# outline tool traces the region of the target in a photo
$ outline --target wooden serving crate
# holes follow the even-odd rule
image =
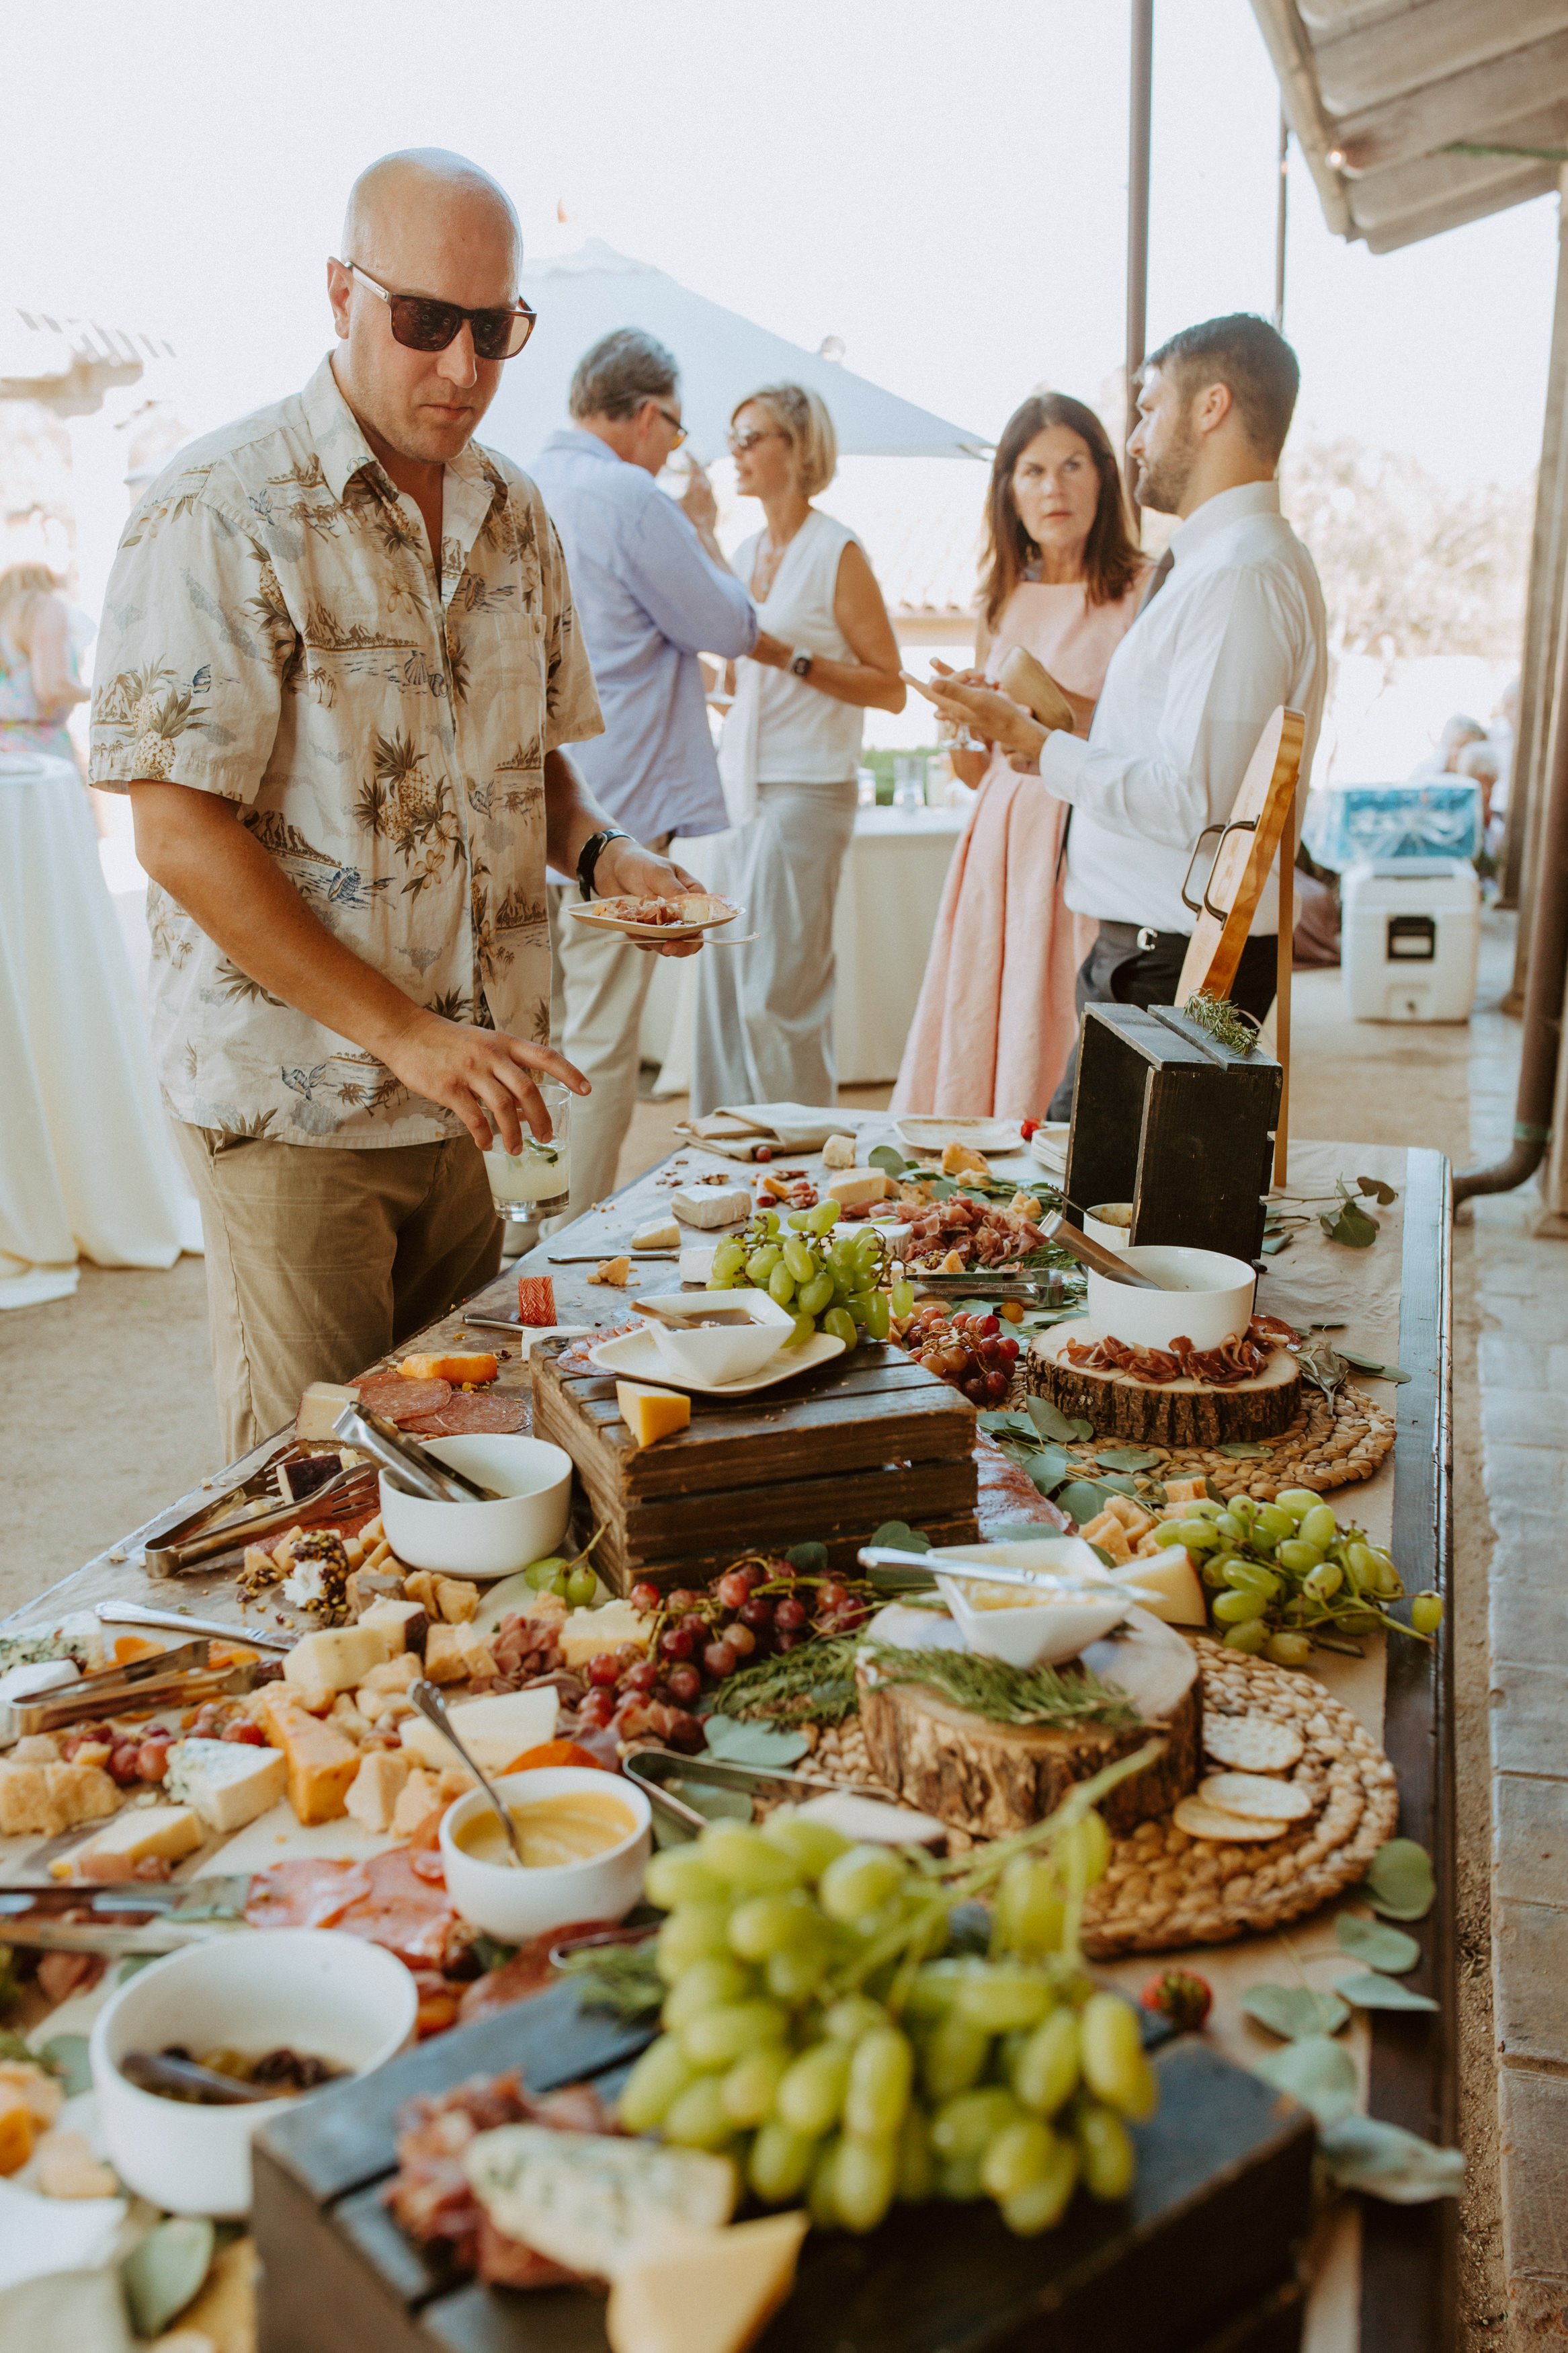
[[[565,1448],[576,1467],[593,1525],[606,1524],[595,1560],[606,1583],[622,1593],[641,1577],[663,1584],[697,1582],[720,1571],[741,1554],[820,1540],[835,1570],[853,1569],[858,1550],[880,1524],[896,1518],[926,1531],[936,1544],[973,1542],[976,1536],[975,1409],[957,1391],[890,1345],[866,1342],[824,1368],[745,1398],[693,1398],[690,1427],[642,1450],[636,1446],[616,1406],[614,1379],[597,1371],[563,1372],[560,1359],[570,1343],[549,1341],[538,1344],[532,1356],[534,1434]]]
[[[1311,2121],[1191,2036],[1153,2054],[1163,2093],[1157,2118],[1134,2131],[1139,2166],[1132,2197],[1112,2208],[1078,2198],[1063,2227],[1031,2241],[1012,2237],[990,2203],[899,2208],[867,2239],[814,2232],[806,2243],[795,2293],[763,2334],[759,2353],[1298,2353],[1302,2313],[1296,2257],[1310,2217]],[[395,2167],[395,2116],[405,2100],[514,2066],[535,2092],[591,2076],[609,2093],[647,2034],[581,2010],[574,1987],[560,1986],[478,2025],[437,2038],[373,2074],[311,2096],[261,2129],[255,2143],[253,2229],[261,2265],[258,2353],[607,2353],[601,2298],[584,2287],[521,2293],[483,2287],[405,2239],[382,2197]]]
[[[1173,1008],[1111,1004],[1085,1008],[1064,1186],[1069,1213],[1078,1219],[1101,1203],[1132,1202],[1131,1243],[1202,1248],[1258,1263],[1283,1083],[1282,1066],[1260,1047],[1239,1055]]]

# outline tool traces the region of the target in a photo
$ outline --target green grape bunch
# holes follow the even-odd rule
[[[1414,1597],[1410,1624],[1393,1615],[1389,1604],[1404,1597],[1405,1587],[1390,1554],[1353,1525],[1342,1528],[1331,1507],[1310,1489],[1289,1489],[1268,1504],[1239,1496],[1224,1503],[1200,1498],[1152,1531],[1156,1546],[1183,1546],[1208,1590],[1210,1617],[1225,1645],[1292,1668],[1305,1665],[1314,1646],[1353,1649],[1352,1638],[1386,1629],[1430,1639],[1443,1619],[1442,1597],[1429,1591]]]
[[[788,1808],[757,1826],[728,1820],[710,1824],[694,1843],[657,1852],[647,1867],[647,1896],[668,1914],[657,1939],[656,1967],[666,1988],[660,2033],[631,2071],[619,2107],[626,2130],[731,2157],[751,2191],[766,2206],[805,2201],[817,2226],[866,2233],[898,2202],[993,2200],[1014,2232],[1032,2236],[1059,2222],[1079,2186],[1103,2201],[1127,2196],[1136,2164],[1129,2127],[1153,2115],[1159,2093],[1132,2004],[1088,1978],[1078,1945],[1083,1895],[1106,1869],[1110,1842],[1091,1799],[1160,1752],[1155,1743],[1081,1786],[1047,1823],[946,1863],[918,1851],[858,1843]],[[993,1901],[989,1951],[949,1953],[951,1913],[980,1894]]]
[[[795,1316],[795,1331],[788,1345],[805,1344],[819,1329],[840,1338],[847,1349],[855,1345],[862,1328],[877,1342],[887,1339],[894,1316],[912,1310],[913,1288],[900,1278],[884,1286],[893,1271],[885,1237],[869,1222],[836,1233],[843,1211],[835,1200],[783,1215],[774,1208],[761,1208],[742,1234],[717,1245],[707,1288],[715,1290],[751,1287],[764,1291]]]

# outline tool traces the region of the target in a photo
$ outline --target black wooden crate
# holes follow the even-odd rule
[[[1032,2242],[1013,2239],[989,2204],[898,2209],[869,2239],[813,2234],[794,2295],[764,2333],[759,2353],[1296,2353],[1301,2323],[1295,2256],[1309,2222],[1311,2124],[1196,2038],[1183,2038],[1154,2055],[1163,2084],[1161,2114],[1139,2132],[1139,2180],[1126,2207],[1098,2208],[1080,2197],[1066,2226]],[[479,2025],[437,2039],[370,2077],[316,2095],[257,2135],[253,2230],[261,2263],[258,2353],[606,2353],[601,2302],[577,2287],[525,2294],[484,2288],[432,2262],[402,2236],[381,2200],[394,2161],[394,2118],[405,2099],[513,2066],[539,2091],[585,2076],[615,2078],[647,2036],[580,2010],[575,1989],[561,1986]]]
[[[1131,1242],[1201,1248],[1258,1262],[1283,1083],[1282,1066],[1260,1047],[1244,1056],[1223,1045],[1172,1008],[1143,1008],[1116,1004],[1085,1008],[1064,1186],[1069,1213],[1078,1217],[1103,1203],[1132,1202]]]

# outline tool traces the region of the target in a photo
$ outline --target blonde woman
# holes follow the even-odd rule
[[[10,754],[45,754],[81,767],[66,724],[71,708],[89,697],[78,676],[78,656],[86,628],[62,599],[63,582],[42,563],[22,563],[0,571],[0,759]]]
[[[905,702],[897,643],[869,562],[851,531],[812,503],[837,471],[837,441],[830,415],[818,395],[795,385],[763,387],[735,408],[729,438],[741,494],[761,501],[766,526],[738,549],[732,566],[756,604],[763,628],[750,654],[736,664],[735,693],[721,744],[720,765],[732,829],[705,863],[711,885],[742,902],[754,943],[699,958],[691,1101],[696,1113],[747,1103],[833,1103],[836,1094],[832,1039],[834,906],[856,817],[856,774],[867,707],[899,712]]]

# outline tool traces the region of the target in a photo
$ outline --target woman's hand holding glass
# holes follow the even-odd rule
[[[1048,732],[1018,704],[989,684],[980,671],[952,672],[934,661],[930,691],[941,716],[975,733],[983,741],[1005,750],[1013,765],[1035,766]]]

